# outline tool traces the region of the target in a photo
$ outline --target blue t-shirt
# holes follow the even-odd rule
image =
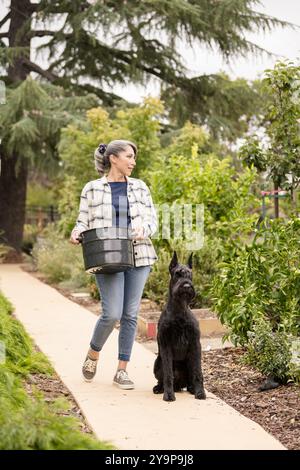
[[[128,227],[131,223],[129,212],[129,205],[127,195],[127,181],[123,182],[109,182],[111,189],[112,196],[113,214],[113,226],[118,227]]]

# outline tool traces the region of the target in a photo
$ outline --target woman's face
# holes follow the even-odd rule
[[[111,162],[113,162],[115,169],[116,169],[125,176],[130,176],[136,164],[135,155],[133,149],[129,144],[124,151],[119,152],[118,156],[116,157],[114,156],[111,160]]]

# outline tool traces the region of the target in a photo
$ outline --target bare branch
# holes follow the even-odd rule
[[[9,20],[10,16],[10,10],[5,17],[0,21],[0,28],[2,28],[2,26],[7,22],[5,21]]]
[[[32,30],[30,33],[31,36],[34,37],[53,36],[56,34],[56,31],[46,30]]]
[[[26,67],[31,71],[35,72],[42,76],[51,82],[55,81],[56,80],[60,78],[48,70],[46,70],[42,69],[42,68],[25,57],[22,57],[22,61],[24,66]]]
[[[5,17],[0,21],[0,29],[6,22],[6,20],[7,22],[9,18],[10,19],[11,14],[10,10]]]
[[[0,38],[8,38],[8,34],[10,33],[6,32],[2,32],[4,33],[0,33]]]

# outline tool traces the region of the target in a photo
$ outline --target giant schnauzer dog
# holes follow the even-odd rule
[[[192,282],[192,255],[190,256],[187,267],[178,263],[176,251],[174,253],[169,268],[171,276],[169,287],[169,294],[167,303],[159,319],[157,336],[158,344],[158,355],[154,364],[154,374],[158,382],[153,391],[155,394],[162,393],[164,401],[172,401],[176,400],[174,392],[178,392],[185,388],[198,399],[206,399],[203,383],[203,377],[201,367],[201,356],[200,333],[198,322],[191,312],[189,305],[196,294]]]

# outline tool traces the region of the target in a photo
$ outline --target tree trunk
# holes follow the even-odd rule
[[[20,155],[14,154],[9,156],[5,148],[4,141],[0,149],[1,164],[0,177],[0,231],[5,231],[1,235],[8,245],[12,246],[20,252],[21,248],[25,218],[26,190],[27,185],[28,165],[27,161]],[[30,30],[30,24],[28,21],[33,13],[34,7],[29,0],[11,0],[11,13],[9,31],[8,35],[9,41],[9,47],[28,47],[28,52],[30,48],[30,38],[28,33]],[[22,56],[18,56],[8,68],[8,75],[9,83],[16,84],[21,81],[25,80],[29,72],[23,66],[23,61]],[[30,52],[23,53],[23,57],[29,58]]]
[[[274,195],[274,208],[275,218],[279,218],[279,201],[278,192],[275,192]],[[279,186],[277,181],[275,181],[274,184],[274,190],[277,191],[278,191]]]
[[[0,231],[4,231],[4,234],[0,233],[0,238],[4,240],[4,242],[13,247],[20,253],[23,235],[23,228],[25,221],[26,187],[27,187],[27,175],[28,171],[27,166],[27,161],[23,159],[19,164],[18,171],[16,164],[18,156],[14,155],[8,157],[1,148],[1,164],[0,185]]]

